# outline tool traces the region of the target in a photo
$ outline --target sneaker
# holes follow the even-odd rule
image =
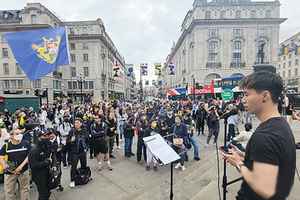
[[[76,187],[75,186],[75,182],[73,181],[71,182],[70,182],[69,186],[72,188]]]
[[[200,158],[199,157],[195,157],[194,160],[196,161],[200,161]]]
[[[108,165],[108,170],[111,171],[113,170],[112,166],[109,164]]]
[[[100,162],[98,162],[98,168],[97,166],[99,172],[100,171],[102,170],[102,163]]]
[[[148,165],[146,165],[146,171],[149,171],[150,170],[150,166]]]
[[[110,157],[110,158],[115,159],[117,158],[115,156],[111,154]]]
[[[184,171],[185,171],[186,167],[185,169],[185,166],[181,166],[181,170]]]
[[[182,166],[181,165],[179,162],[175,167],[175,169],[180,169],[178,168]]]
[[[116,146],[118,147],[116,148],[120,150],[122,148],[120,146]]]
[[[135,154],[131,152],[130,154],[131,156],[135,156]]]
[[[153,169],[154,171],[158,171],[158,167],[156,166],[154,166]]]

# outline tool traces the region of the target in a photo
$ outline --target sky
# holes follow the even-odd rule
[[[126,63],[135,64],[136,67],[141,63],[149,63],[149,65],[158,62],[163,63],[170,52],[173,42],[176,42],[180,35],[181,25],[184,18],[188,10],[192,8],[193,0],[75,0],[18,0],[0,0],[1,4],[1,10],[12,9],[23,9],[27,2],[39,2],[45,6],[61,19],[67,21],[94,20],[98,18],[102,19],[105,25],[106,30],[110,36],[121,55],[125,57]],[[299,13],[300,4],[300,0],[281,0],[281,17],[289,19],[281,25],[280,38],[280,42],[300,31]],[[154,74],[153,70],[150,74]]]

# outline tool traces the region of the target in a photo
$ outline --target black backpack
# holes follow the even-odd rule
[[[92,181],[91,176],[91,172],[90,167],[85,167],[87,168],[80,168],[76,170],[76,173],[74,181],[75,181],[75,185],[83,185],[87,184],[91,179]]]
[[[59,167],[52,167],[49,172],[48,186],[50,190],[57,188],[60,184],[62,172],[61,173],[61,168]]]

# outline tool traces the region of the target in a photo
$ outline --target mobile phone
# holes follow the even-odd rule
[[[227,154],[231,154],[229,151],[229,147],[227,146],[220,146],[219,148],[223,153]]]

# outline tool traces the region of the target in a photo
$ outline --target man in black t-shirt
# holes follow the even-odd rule
[[[235,148],[231,149],[229,154],[223,153],[224,158],[232,165],[236,167],[243,177],[243,182],[236,199],[239,200],[285,200],[288,196],[293,185],[295,172],[296,160],[296,153],[294,137],[290,128],[286,120],[279,115],[278,108],[278,100],[283,88],[283,84],[281,78],[277,75],[273,73],[263,71],[261,72],[256,72],[248,76],[243,80],[241,85],[245,92],[245,95],[243,99],[246,110],[255,114],[261,123],[253,134],[248,144],[244,155]]]
[[[8,143],[4,144],[0,151],[0,162],[2,166],[4,166],[5,175],[4,182],[5,200],[13,200],[17,199],[16,196],[16,188],[17,182],[19,182],[20,194],[21,200],[29,200],[29,189],[30,185],[29,183],[30,179],[28,167],[28,156],[30,149],[30,144],[26,140],[22,140],[23,136],[19,129],[11,131],[10,135],[10,139]],[[7,161],[5,158],[7,155]]]

